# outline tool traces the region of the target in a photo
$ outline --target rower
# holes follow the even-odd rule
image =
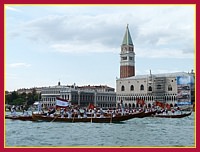
[[[72,118],[72,111],[69,109],[67,113],[68,114],[68,118]]]
[[[121,108],[122,112],[121,110],[121,115],[124,115],[124,107],[123,100],[121,100]]]
[[[95,119],[97,115],[96,114],[97,112],[95,107],[94,110],[94,117]]]
[[[100,118],[103,118],[104,117],[104,113],[101,107],[100,112]]]
[[[86,118],[87,118],[87,114],[86,109],[84,109],[84,113],[83,117]]]
[[[42,106],[39,100],[38,107],[38,114],[39,114],[41,110],[41,106]]]
[[[78,118],[81,118],[80,111],[80,109],[77,110]]]
[[[115,108],[112,113],[112,117],[115,117],[116,115]]]
[[[11,114],[14,116],[16,116],[16,108],[14,104],[11,110]]]
[[[29,116],[28,111],[25,110],[23,115],[25,116]]]
[[[60,115],[61,113],[61,118],[64,118],[64,108],[61,108]]]

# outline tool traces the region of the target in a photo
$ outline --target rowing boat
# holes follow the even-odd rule
[[[33,116],[28,115],[28,116],[19,115],[15,116],[10,115],[6,115],[5,118],[6,119],[18,120],[27,121],[34,121],[32,117]]]
[[[154,117],[167,118],[181,118],[186,117],[191,115],[192,111],[188,113],[176,114],[158,114],[154,115]]]
[[[89,117],[85,118],[81,117],[83,118],[73,117],[69,118],[65,117],[62,117],[58,115],[53,117],[49,116],[48,116],[43,115],[35,114],[33,112],[32,117],[35,121],[39,121],[56,122],[68,122],[72,123],[77,122],[85,122],[102,123],[115,123],[125,121],[130,119],[135,118],[140,115],[144,113],[145,112],[140,112],[133,114],[121,115],[117,115],[114,117],[110,116],[106,117]]]

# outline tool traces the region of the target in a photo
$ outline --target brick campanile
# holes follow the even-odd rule
[[[135,56],[134,47],[131,36],[129,30],[128,26],[127,24],[126,30],[121,47],[120,60],[120,78],[124,78],[128,77],[135,76]]]

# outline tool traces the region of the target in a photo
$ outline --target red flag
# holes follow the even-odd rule
[[[94,109],[95,107],[93,104],[89,103],[88,109]]]
[[[165,105],[168,110],[172,109],[171,108],[171,107],[167,102],[166,105]]]
[[[139,104],[143,106],[145,103],[146,102],[142,99],[137,99],[136,102],[137,100],[137,104]]]
[[[157,101],[156,100],[155,105],[160,107],[163,108],[164,108],[164,103]]]

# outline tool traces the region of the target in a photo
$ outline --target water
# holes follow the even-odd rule
[[[49,122],[37,122],[13,120],[6,119],[5,124],[6,129],[5,134],[5,141],[6,147],[20,146],[21,147],[38,147],[42,146],[47,147],[57,147],[62,146],[67,147],[71,146],[78,147],[78,146],[83,147],[93,146],[97,147],[99,146],[124,147],[145,147],[143,146],[154,147],[162,146],[169,147],[167,146],[174,147],[190,147],[188,146],[194,147],[195,143],[195,129],[194,112],[191,116],[179,119],[154,118],[150,117],[144,118],[137,118],[126,121],[122,123],[71,123]]]

